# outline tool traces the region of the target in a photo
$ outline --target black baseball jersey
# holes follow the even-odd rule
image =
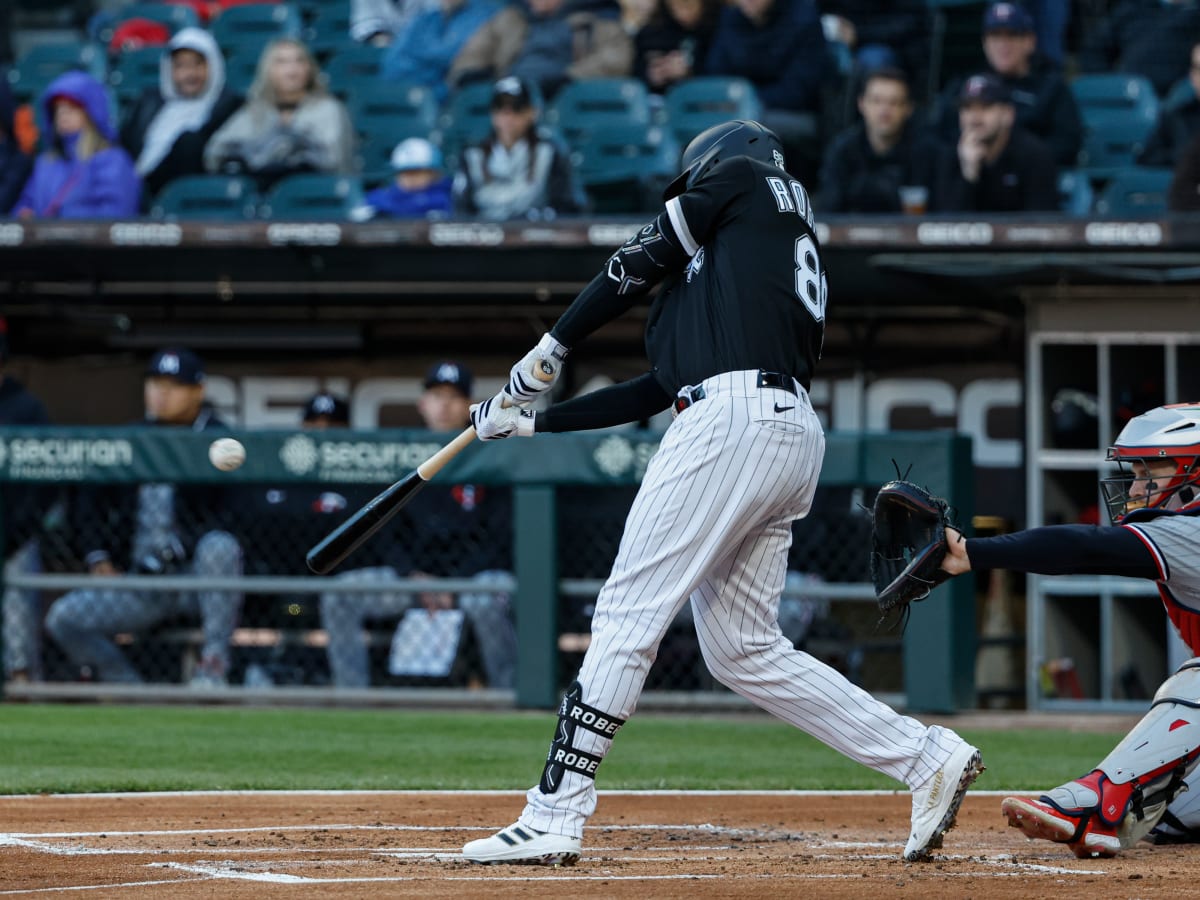
[[[762,369],[791,375],[808,389],[822,348],[827,288],[808,195],[800,183],[778,167],[743,156],[721,162],[683,194],[668,201],[665,218],[671,236],[691,258],[684,272],[664,284],[650,310],[645,343],[656,380],[671,396],[683,385],[694,385],[711,376],[728,371]]]

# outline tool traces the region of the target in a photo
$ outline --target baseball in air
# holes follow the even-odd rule
[[[209,459],[214,467],[222,471],[232,471],[237,469],[245,462],[246,454],[244,446],[236,439],[225,437],[213,441],[209,448]]]

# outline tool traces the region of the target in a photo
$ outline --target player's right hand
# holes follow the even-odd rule
[[[511,368],[509,381],[503,390],[515,404],[526,405],[533,402],[543,393],[551,389],[559,377],[568,349],[554,338],[550,333],[545,333],[536,346]]]
[[[495,396],[483,402],[471,405],[470,410],[470,417],[478,439],[484,441],[503,439],[515,434],[520,408],[514,405],[506,405],[507,399],[506,392],[502,391]]]

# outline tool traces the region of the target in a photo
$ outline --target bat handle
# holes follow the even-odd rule
[[[429,481],[452,459],[475,440],[476,434],[474,427],[469,426],[455,438],[443,447],[418,467],[417,472],[420,478],[425,481]]]

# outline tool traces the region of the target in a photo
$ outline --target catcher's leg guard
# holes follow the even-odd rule
[[[1037,799],[1006,798],[1001,807],[1012,826],[1021,828],[1028,836],[1068,843],[1078,857],[1112,856],[1147,835],[1163,816],[1172,799],[1184,788],[1184,779],[1200,758],[1200,658],[1187,662],[1159,688],[1149,712],[1090,774],[1046,793]]]
[[[603,757],[577,748],[574,740],[577,729],[582,728],[610,741],[625,721],[581,702],[582,686],[577,680],[568,689],[559,708],[558,716],[559,720],[539,785],[541,791],[546,794],[554,793],[561,784],[563,775],[567,771],[572,771],[592,779]]]

